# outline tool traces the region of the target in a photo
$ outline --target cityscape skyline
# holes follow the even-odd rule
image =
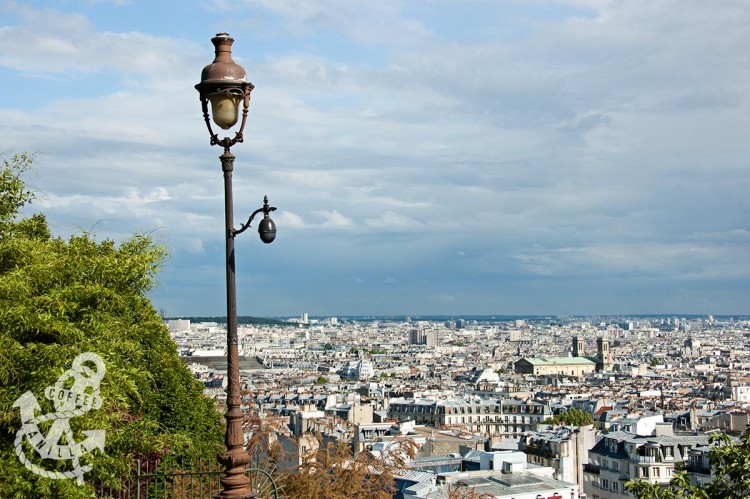
[[[517,321],[534,323],[538,322],[573,321],[579,320],[584,322],[596,320],[603,324],[614,324],[618,321],[629,321],[633,320],[642,321],[656,320],[671,321],[686,321],[705,320],[709,322],[716,321],[745,321],[750,320],[750,315],[736,314],[604,314],[579,315],[535,314],[518,315],[510,314],[453,314],[449,315],[437,314],[407,315],[310,315],[304,312],[296,316],[285,315],[268,317],[238,315],[238,323],[242,325],[250,325],[267,319],[279,322],[266,325],[283,325],[284,319],[304,324],[315,324],[332,321],[336,323],[343,322],[376,322],[380,321],[397,322],[467,322],[489,324],[499,324]],[[164,320],[172,320],[185,319],[195,322],[215,322],[221,324],[226,324],[226,315],[208,316],[170,315],[163,308],[160,312]]]
[[[27,211],[44,211],[54,234],[89,233],[119,241],[135,232],[149,233],[171,252],[150,297],[171,316],[225,316],[223,212],[219,150],[209,146],[194,85],[213,56],[210,37],[225,30],[235,39],[233,54],[254,84],[245,142],[235,147],[235,220],[244,220],[268,194],[279,232],[275,243],[261,246],[253,234],[237,237],[238,314],[260,317],[296,316],[303,311],[322,316],[465,315],[747,315],[750,298],[749,157],[750,98],[748,66],[750,8],[741,2],[709,4],[666,1],[614,3],[600,1],[472,2],[267,2],[250,0],[242,2],[160,2],[152,6],[122,1],[0,3],[0,70],[5,90],[0,96],[0,151],[37,151],[36,170],[29,182],[43,194]]]

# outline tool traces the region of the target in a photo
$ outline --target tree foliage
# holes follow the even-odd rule
[[[410,440],[395,440],[388,446],[387,450],[377,457],[365,452],[354,456],[351,447],[345,442],[323,446],[303,458],[302,464],[296,468],[281,474],[279,482],[286,496],[298,499],[347,499],[353,497],[364,497],[372,499],[391,499],[395,491],[395,476],[406,468],[406,461],[414,455],[414,443]]]
[[[710,442],[715,445],[709,450],[709,459],[714,477],[712,482],[699,487],[690,483],[686,472],[678,471],[666,487],[640,480],[631,480],[626,485],[626,489],[640,499],[678,499],[685,498],[708,499],[720,499],[745,498],[750,497],[750,429],[747,429],[738,442],[731,440],[728,435],[721,433],[711,435]]]
[[[136,235],[118,244],[110,240],[96,241],[89,233],[78,234],[66,239],[51,236],[44,214],[23,217],[20,210],[35,197],[22,178],[34,161],[30,155],[17,155],[3,161],[0,177],[0,497],[93,497],[93,480],[117,487],[135,458],[169,460],[194,457],[214,458],[222,435],[219,413],[179,358],[163,323],[146,296],[166,252],[147,236]],[[87,485],[78,487],[73,480],[53,480],[35,475],[25,468],[15,454],[14,438],[21,425],[19,410],[12,405],[24,393],[31,390],[41,406],[42,414],[55,411],[51,402],[44,397],[45,387],[54,385],[78,354],[92,351],[103,358],[107,370],[100,387],[103,406],[69,421],[77,440],[84,439],[83,430],[106,429],[104,453],[96,450],[80,461],[94,466],[86,475]],[[69,470],[70,461],[40,460],[36,463],[50,470]],[[25,444],[26,455],[34,456],[34,448]]]
[[[476,487],[466,485],[460,482],[456,483],[451,483],[446,486],[446,491],[447,499],[494,499],[495,495],[492,494],[482,493],[476,490]]]
[[[594,424],[593,416],[589,413],[575,408],[572,408],[567,411],[555,415],[551,418],[546,418],[545,423],[549,424],[558,425],[583,426]]]

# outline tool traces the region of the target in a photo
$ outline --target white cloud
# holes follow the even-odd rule
[[[97,31],[88,18],[80,13],[66,13],[52,9],[36,9],[13,2],[7,2],[3,10],[19,14],[23,20],[22,24],[0,28],[0,65],[29,74],[52,76],[56,78],[79,78],[89,73],[107,70],[114,70],[122,74],[137,74],[142,77],[154,78],[156,83],[166,80],[174,81],[174,72],[185,70],[184,60],[193,60],[197,47],[193,42],[173,39],[136,32],[111,33]]]
[[[750,11],[743,2],[627,2],[589,1],[456,3],[260,1],[214,2],[200,26],[228,26],[236,40],[234,51],[255,84],[245,142],[234,147],[236,220],[255,209],[265,193],[280,210],[273,215],[279,229],[320,248],[315,266],[324,276],[338,272],[342,248],[348,248],[351,268],[364,260],[380,270],[411,257],[415,273],[421,264],[443,268],[446,258],[479,272],[514,272],[531,278],[628,274],[672,282],[745,276],[748,200],[743,187],[749,184],[750,67],[745,63],[750,45]],[[188,26],[167,34],[151,32],[147,24],[119,27],[114,16],[106,25],[90,11],[62,4],[54,10],[7,2],[0,6],[0,32],[0,63],[12,88],[0,100],[0,149],[40,151],[35,186],[48,194],[40,202],[55,226],[70,230],[107,218],[98,228],[118,234],[164,226],[175,249],[208,255],[223,214],[219,148],[210,148],[194,88],[201,68],[211,60],[210,33],[202,40],[187,39]],[[245,9],[227,22],[228,9]],[[386,273],[365,280],[382,284]],[[473,284],[454,278],[459,289]],[[293,263],[308,255],[288,254]],[[117,9],[146,8],[134,3]],[[415,280],[404,277],[393,288]]]
[[[318,226],[322,228],[345,230],[350,230],[355,228],[356,224],[350,219],[335,210],[330,211],[314,211],[313,214],[319,217],[323,220]]]
[[[703,243],[681,243],[675,244],[653,243],[621,243],[579,247],[567,247],[548,249],[539,247],[520,252],[512,256],[522,267],[536,274],[549,276],[570,274],[579,275],[605,276],[615,274],[652,278],[661,277],[677,278],[678,280],[711,279],[750,277],[750,265],[747,258],[747,251],[741,246],[721,246]]]
[[[355,41],[361,43],[402,43],[421,39],[430,35],[429,31],[419,20],[409,18],[404,15],[403,1],[395,0],[384,0],[375,3],[371,2],[336,0],[246,0],[242,3],[251,8],[267,12],[281,19],[279,26],[286,36],[301,37],[312,35],[322,31],[342,32]],[[216,5],[226,10],[236,11],[238,2],[215,1]]]
[[[283,227],[286,229],[297,229],[306,227],[304,220],[298,215],[294,213],[287,211],[283,211],[277,216],[273,217],[278,226]]]
[[[375,229],[379,229],[387,232],[392,231],[418,229],[424,228],[424,224],[418,221],[401,214],[388,211],[376,217],[366,219],[365,223],[368,228]]]

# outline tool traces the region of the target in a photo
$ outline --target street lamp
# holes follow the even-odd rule
[[[262,207],[254,211],[240,229],[235,229],[233,219],[232,178],[234,158],[230,151],[231,146],[243,140],[243,133],[247,117],[251,91],[254,87],[247,79],[246,71],[232,60],[231,47],[234,41],[227,33],[219,33],[211,40],[215,47],[215,60],[203,69],[200,83],[194,87],[199,91],[203,114],[210,136],[210,144],[222,146],[224,150],[220,157],[224,179],[226,240],[227,337],[227,402],[225,443],[227,449],[218,456],[225,470],[221,480],[222,490],[219,498],[244,498],[253,496],[248,486],[250,481],[246,474],[250,456],[244,449],[243,414],[241,409],[237,324],[234,237],[249,228],[256,215],[263,212],[263,218],[257,226],[261,240],[268,244],[275,239],[276,227],[269,214],[277,208],[269,206],[267,195]],[[229,130],[238,123],[240,102],[242,102],[242,115],[239,129],[232,138],[228,137],[220,138],[213,130],[209,113],[209,102],[213,122],[223,130]]]

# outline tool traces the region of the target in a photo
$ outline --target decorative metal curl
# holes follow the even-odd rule
[[[243,134],[248,114],[250,99],[250,94],[254,87],[250,82],[241,84],[241,87],[217,88],[211,90],[211,93],[224,93],[243,96],[243,108],[240,128],[235,134],[234,138],[225,137],[222,139],[212,130],[209,108],[208,94],[200,90],[199,97],[201,102],[204,119],[210,135],[210,146],[218,145],[224,148],[227,153],[233,144],[245,142]]]

